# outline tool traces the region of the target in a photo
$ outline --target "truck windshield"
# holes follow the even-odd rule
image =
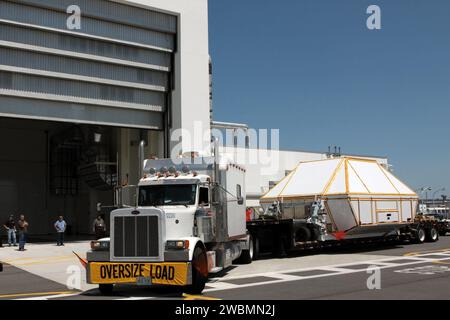
[[[196,192],[197,186],[194,184],[185,184],[183,185],[159,185],[143,186],[139,188],[139,206],[153,206],[176,205],[191,205],[195,204],[196,196]]]

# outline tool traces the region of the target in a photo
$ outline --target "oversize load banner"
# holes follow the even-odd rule
[[[152,284],[179,285],[187,285],[189,263],[109,263],[93,262],[89,264],[90,282],[96,284],[134,283],[140,278],[151,278]]]

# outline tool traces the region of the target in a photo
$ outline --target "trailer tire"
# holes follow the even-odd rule
[[[419,226],[416,231],[414,237],[413,242],[417,244],[421,244],[425,242],[426,238],[426,233],[423,227]]]
[[[439,240],[439,236],[438,232],[435,227],[431,227],[431,228],[427,230],[426,235],[426,241],[429,242],[435,242]]]
[[[112,295],[114,287],[114,285],[112,284],[99,284],[99,290],[102,295],[108,296]]]
[[[296,242],[303,242],[310,241],[311,239],[311,231],[308,227],[304,226],[302,226],[296,231],[295,236]]]
[[[192,284],[185,287],[184,292],[188,294],[201,294],[205,287],[207,281],[208,275],[208,265],[206,251],[202,246],[197,245],[197,246],[194,250],[192,262]]]

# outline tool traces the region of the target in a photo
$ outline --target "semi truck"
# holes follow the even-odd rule
[[[203,157],[194,152],[175,159],[143,159],[143,143],[141,143],[140,153],[142,177],[136,187],[132,187],[135,191],[135,204],[128,206],[122,202],[123,196],[117,196],[119,208],[110,213],[110,237],[91,242],[91,250],[87,254],[87,283],[98,284],[102,294],[110,294],[116,284],[157,285],[168,285],[180,287],[187,293],[200,293],[204,289],[208,274],[218,272],[232,265],[233,261],[239,260],[244,263],[250,263],[253,247],[252,240],[246,232],[245,209],[245,168],[218,156],[218,147],[213,148],[212,156]]]

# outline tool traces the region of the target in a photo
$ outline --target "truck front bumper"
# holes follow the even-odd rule
[[[132,262],[129,263],[125,262],[89,262],[87,265],[87,282],[91,284],[135,284],[158,285],[164,285],[183,286],[192,284],[192,266],[190,262],[160,262],[162,263]]]

